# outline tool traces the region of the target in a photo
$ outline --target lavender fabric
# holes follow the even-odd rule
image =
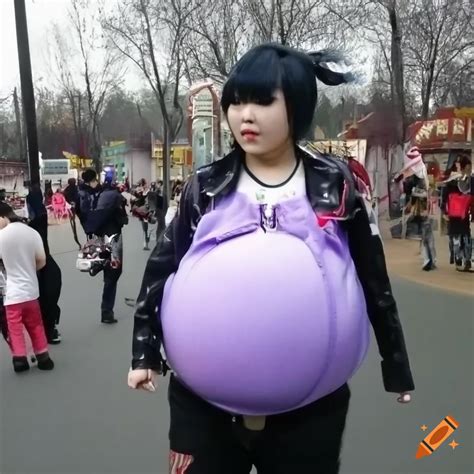
[[[178,270],[166,283],[161,311],[164,347],[169,364],[184,385],[210,403],[228,412],[249,415],[267,415],[285,412],[304,406],[336,390],[352,376],[364,359],[369,343],[369,326],[364,295],[349,253],[346,237],[337,223],[331,222],[321,229],[306,197],[293,198],[274,206],[270,219],[265,219],[264,207],[249,200],[246,195],[236,192],[218,202],[215,209],[205,214],[199,224],[191,247],[181,262]]]

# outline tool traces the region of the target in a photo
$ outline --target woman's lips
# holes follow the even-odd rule
[[[258,134],[254,132],[247,131],[243,131],[245,132],[242,132],[242,137],[243,137],[245,141],[251,142],[256,140],[258,136]]]

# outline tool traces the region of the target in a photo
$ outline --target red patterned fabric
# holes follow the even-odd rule
[[[169,474],[185,474],[190,466],[194,460],[193,456],[188,454],[178,453],[170,449],[169,464]]]
[[[355,176],[363,181],[365,185],[369,188],[370,192],[372,192],[372,188],[369,175],[364,166],[359,162],[356,159],[350,158],[348,162],[348,165],[351,171]]]

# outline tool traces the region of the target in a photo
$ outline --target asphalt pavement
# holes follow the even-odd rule
[[[34,369],[25,374],[13,374],[7,345],[0,341],[0,474],[72,473],[144,473],[167,474],[167,436],[169,417],[166,396],[168,379],[162,379],[158,391],[150,394],[129,390],[125,383],[130,360],[132,319],[132,309],[124,304],[124,297],[136,297],[148,254],[142,250],[141,228],[133,218],[124,235],[125,269],[119,285],[116,312],[119,323],[113,326],[100,325],[101,275],[92,278],[75,270],[76,249],[68,225],[50,227],[50,244],[63,273],[62,312],[60,330],[63,336],[63,343],[50,349],[57,368],[48,374]],[[375,340],[363,366],[351,382],[352,398],[344,441],[341,474],[370,473],[378,474],[453,473],[473,473],[473,388],[474,366],[473,340],[474,298],[432,289],[394,278],[393,282],[401,313],[416,386],[412,402],[407,405],[397,404],[395,395],[384,392]],[[452,415],[460,425],[452,437],[430,456],[416,460],[415,455],[419,442],[447,415]],[[447,444],[454,439],[460,445],[454,448]],[[422,424],[429,430],[422,431]]]

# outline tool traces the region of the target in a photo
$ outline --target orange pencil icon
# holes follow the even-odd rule
[[[416,459],[431,455],[459,426],[459,423],[451,416],[447,416],[429,433],[419,445],[416,455]]]

